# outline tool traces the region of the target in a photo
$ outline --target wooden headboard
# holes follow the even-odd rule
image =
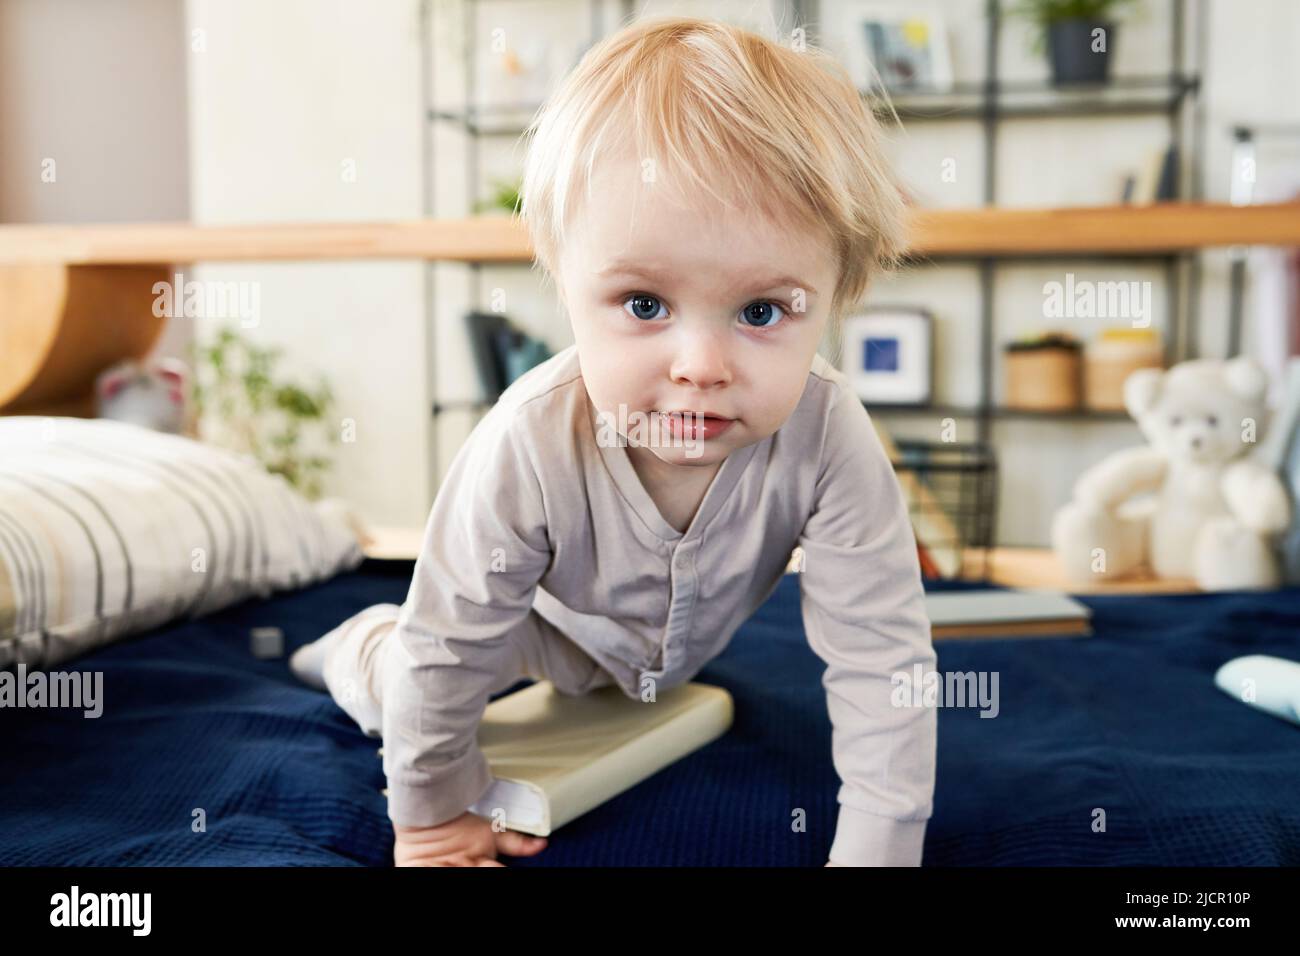
[[[94,381],[101,371],[124,359],[145,357],[154,346],[168,318],[153,315],[154,283],[172,279],[170,266],[70,266],[55,264],[0,264],[0,403],[0,414],[94,417],[95,409]]]

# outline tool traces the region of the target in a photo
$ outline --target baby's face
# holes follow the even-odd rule
[[[766,438],[780,428],[798,404],[827,321],[837,270],[827,239],[766,218],[751,208],[732,211],[715,202],[689,209],[674,201],[666,187],[642,181],[642,165],[631,157],[599,163],[593,175],[591,200],[582,199],[557,265],[557,284],[570,316],[586,388],[595,410],[633,445],[648,447],[663,464],[690,467],[715,465],[733,451]],[[706,413],[732,421],[720,430],[674,432],[668,423],[630,436],[620,423],[636,423],[670,410]],[[659,435],[658,445],[642,439]]]

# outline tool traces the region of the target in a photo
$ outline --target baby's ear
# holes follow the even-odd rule
[[[1235,395],[1252,403],[1258,403],[1263,398],[1268,386],[1268,375],[1257,362],[1248,356],[1239,356],[1225,362],[1223,366],[1224,379],[1229,388]]]
[[[1125,408],[1135,420],[1140,420],[1154,405],[1158,398],[1164,375],[1164,370],[1153,368],[1145,368],[1134,371],[1125,379],[1123,388]]]

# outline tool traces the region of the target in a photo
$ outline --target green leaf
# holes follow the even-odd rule
[[[339,441],[328,413],[335,396],[327,380],[320,376],[310,387],[288,380],[277,373],[284,350],[279,346],[259,347],[229,324],[217,329],[208,343],[194,343],[195,369],[192,386],[193,402],[204,420],[203,433],[240,452],[252,455],[262,466],[306,494],[319,489],[318,477],[332,468],[333,458],[315,452],[335,445]],[[214,432],[211,426],[220,424],[220,429]]]

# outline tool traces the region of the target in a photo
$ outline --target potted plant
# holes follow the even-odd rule
[[[299,385],[280,376],[278,366],[283,351],[278,347],[260,347],[228,325],[217,330],[212,340],[195,342],[190,348],[194,369],[192,396],[199,425],[198,434],[203,441],[254,457],[270,472],[279,475],[311,501],[321,497],[322,482],[332,465],[331,451],[340,438],[335,432],[333,414],[334,396],[328,383],[322,377],[312,386]]]
[[[497,178],[492,181],[493,192],[490,198],[476,201],[473,205],[473,212],[478,213],[498,213],[502,211],[512,214],[516,214],[521,206],[522,177],[515,180],[509,180]]]
[[[1031,21],[1036,30],[1034,49],[1040,52],[1046,47],[1049,54],[1053,83],[1057,85],[1088,84],[1103,84],[1109,80],[1111,55],[1114,47],[1116,26],[1113,16],[1119,8],[1134,0],[1023,0],[1011,13]]]

